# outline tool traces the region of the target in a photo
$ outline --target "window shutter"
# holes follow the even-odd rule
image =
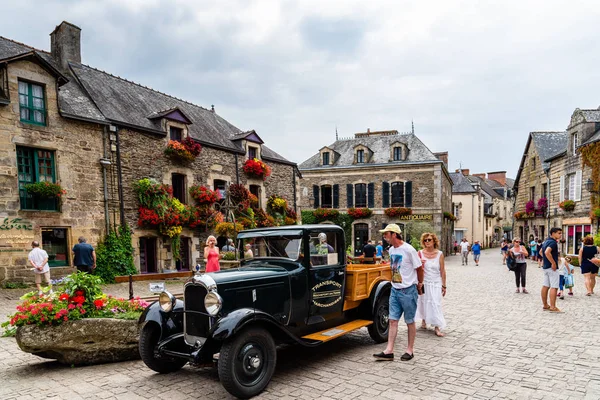
[[[338,184],[334,184],[333,187],[333,208],[339,208],[339,186]]]
[[[319,203],[320,197],[320,189],[318,185],[313,185],[313,189],[314,205],[314,209],[319,208],[319,207],[320,201]]]
[[[405,185],[405,207],[410,208],[412,207],[412,181],[406,181],[404,187]]]
[[[368,191],[367,195],[368,201],[367,199],[368,205],[367,203],[368,208],[374,208],[374,183],[369,183],[368,186]]]
[[[390,195],[389,190],[389,183],[384,181],[382,184],[382,207],[384,208],[388,208],[389,206]]]
[[[582,176],[582,170],[577,170],[575,176],[575,190],[574,199],[575,201],[579,201],[581,200],[581,196]]]
[[[347,207],[349,208],[353,207],[353,185],[351,184],[347,184]]]
[[[560,176],[559,195],[559,200],[560,202],[564,201],[564,194],[565,180],[565,176],[563,175]]]

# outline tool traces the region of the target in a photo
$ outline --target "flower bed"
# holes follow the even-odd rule
[[[411,208],[399,207],[392,207],[384,209],[384,213],[389,217],[395,217],[407,215],[411,215],[412,214],[412,210]]]
[[[164,154],[168,157],[179,161],[190,162],[195,160],[200,153],[202,148],[200,144],[196,143],[192,138],[188,137],[181,141],[177,141],[169,140],[167,147],[164,151]]]
[[[372,210],[368,208],[349,208],[347,211],[348,215],[355,219],[368,218],[372,215]]]
[[[244,172],[250,177],[259,179],[266,180],[267,177],[271,175],[271,168],[265,163],[258,159],[254,158],[255,159],[249,159],[244,163],[243,168]]]
[[[60,198],[68,192],[64,189],[58,184],[44,181],[45,182],[37,182],[25,185],[27,193],[40,198]]]

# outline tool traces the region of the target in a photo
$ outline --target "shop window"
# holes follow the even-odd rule
[[[19,97],[20,115],[20,120],[23,122],[40,125],[46,125],[46,114],[44,88],[43,86],[29,82],[19,81],[18,84]]]
[[[54,183],[56,175],[54,162],[55,156],[53,151],[17,146],[17,153],[18,181],[21,210],[41,210],[58,211],[60,202],[55,198],[39,198],[27,193],[26,186],[28,184],[39,182],[49,182]]]
[[[582,239],[587,235],[591,235],[591,225],[567,225],[563,227],[563,238],[565,241],[565,250],[566,254],[577,255],[582,245]]]
[[[182,174],[172,173],[172,179],[173,197],[179,200],[182,204],[186,204],[186,176]]]
[[[175,141],[182,141],[183,137],[183,130],[180,128],[171,126],[170,129],[170,140]]]
[[[66,228],[42,228],[42,247],[48,254],[48,262],[50,267],[61,267],[70,265],[69,260],[68,242],[67,241],[68,236]]]

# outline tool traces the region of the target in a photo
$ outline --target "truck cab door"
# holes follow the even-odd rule
[[[345,260],[344,241],[340,231],[328,231],[324,229],[310,231],[308,244],[310,257],[309,276],[309,301],[307,325],[322,322],[342,315],[345,284]]]

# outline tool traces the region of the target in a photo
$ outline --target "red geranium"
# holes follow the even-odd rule
[[[369,218],[372,214],[372,210],[368,208],[348,208],[348,213],[352,218],[356,219],[365,218]]]
[[[266,164],[260,160],[255,158],[253,159],[249,159],[244,163],[243,168],[244,172],[249,176],[259,178],[264,180],[271,175],[271,168]]]

